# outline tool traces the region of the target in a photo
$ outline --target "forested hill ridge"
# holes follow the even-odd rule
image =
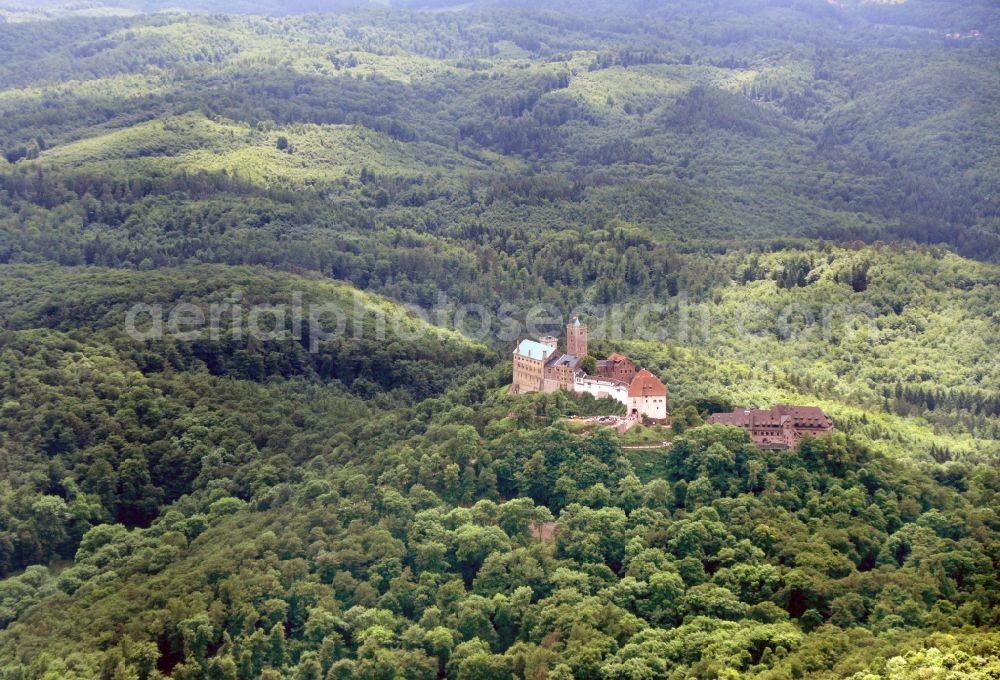
[[[255,342],[225,333],[221,338],[135,342],[122,331],[119,317],[133,301],[218,300],[237,290],[258,303],[280,302],[289,289],[302,291],[304,302],[348,300],[355,295],[346,285],[252,268],[201,265],[153,271],[3,266],[0,417],[0,571],[0,678],[26,678],[710,678],[983,678],[996,674],[1000,476],[994,464],[921,457],[915,453],[932,431],[882,412],[838,412],[839,434],[805,442],[797,451],[761,451],[736,429],[700,426],[699,396],[797,388],[759,367],[738,372],[673,345],[665,349],[677,370],[663,373],[674,386],[676,431],[671,449],[626,449],[610,429],[582,437],[568,429],[563,416],[602,412],[608,406],[558,393],[511,399],[505,396],[510,370],[485,348],[428,327],[427,341],[354,335],[355,314],[346,333],[311,355],[300,342]],[[359,305],[362,316],[393,305],[366,294]],[[540,542],[537,529],[550,521],[555,538]],[[893,441],[895,455],[878,450]]]
[[[376,8],[301,0],[119,0],[0,3],[0,680],[404,679],[970,679],[1000,677],[1000,186],[998,10],[994,2],[761,0],[756,2],[393,2]],[[568,416],[606,413],[615,406],[561,394],[508,397],[511,341],[490,335],[474,340],[421,310],[465,304],[524,312],[543,302],[565,316],[589,304],[591,329],[624,317],[624,335],[591,342],[595,354],[623,351],[662,378],[671,395],[672,430],[581,431]],[[329,305],[345,310],[343,333],[260,338],[243,332],[139,339],[125,328],[133,304],[207,308],[239,302],[248,306]],[[821,405],[838,431],[788,452],[759,450],[738,430],[704,424],[710,412],[780,403]],[[627,324],[652,303],[655,340]]]
[[[473,8],[511,8],[558,11],[577,14],[652,13],[694,7],[693,3],[634,0],[581,2],[577,0],[469,0],[463,3],[456,0],[73,0],[3,0],[0,10],[6,11],[8,20],[35,20],[42,18],[144,11],[149,12],[182,10],[238,14],[279,15],[326,12],[368,8],[390,8],[424,11],[466,11]],[[809,12],[821,17],[835,16],[833,12],[853,12],[868,21],[927,28],[968,29],[967,22],[990,25],[997,8],[983,0],[964,2],[956,0],[845,0],[824,3],[805,0],[778,2],[758,0],[744,3],[717,3],[712,11],[731,9],[738,13],[750,13],[769,8],[791,9]]]
[[[230,197],[255,197],[257,219],[273,225],[291,212],[295,242],[329,241],[327,215],[335,215],[336,232],[412,229],[426,239],[472,241],[494,238],[494,229],[540,235],[558,227],[603,231],[618,218],[664,242],[721,245],[787,237],[944,243],[966,256],[995,260],[1000,244],[996,214],[998,72],[990,27],[926,28],[852,20],[808,2],[788,9],[766,3],[753,13],[681,3],[640,19],[618,21],[561,14],[487,10],[452,13],[360,12],[275,19],[175,14],[1,25],[0,102],[4,189],[11,198],[0,223],[0,261],[34,261],[57,256],[64,264],[138,264],[149,255],[154,266],[196,258],[221,261],[229,233],[200,219],[185,229],[186,249],[162,240],[181,236],[143,227],[151,214],[180,224],[193,222],[185,210],[232,213]],[[55,221],[62,245],[56,252],[35,241],[32,226]],[[280,264],[330,273],[334,262],[277,255]],[[88,215],[86,195],[113,199],[114,211]],[[139,230],[124,252],[116,241],[130,217]],[[65,213],[87,227],[67,232]],[[514,256],[511,245],[491,243],[491,248]],[[43,173],[44,189],[32,184]]]

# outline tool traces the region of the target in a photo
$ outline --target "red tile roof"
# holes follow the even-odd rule
[[[818,407],[806,407],[798,406],[778,405],[772,410],[782,415],[790,417],[796,427],[828,428],[833,426],[832,420]]]
[[[819,407],[804,407],[784,405],[776,405],[771,410],[751,409],[739,410],[728,413],[715,413],[708,418],[708,424],[730,425],[744,428],[754,432],[760,428],[773,429],[791,427],[800,435],[804,432],[824,432],[833,429],[833,421]]]
[[[630,384],[628,393],[629,397],[656,397],[660,396],[665,397],[667,393],[666,388],[660,380],[646,369],[641,369],[635,376]]]
[[[750,421],[750,411],[735,411],[733,412],[712,414],[709,418],[708,422],[712,424],[729,425],[741,427],[749,427]]]

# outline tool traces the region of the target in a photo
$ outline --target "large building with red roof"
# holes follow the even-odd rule
[[[777,405],[768,410],[756,409],[747,409],[711,415],[708,420],[709,424],[727,425],[739,427],[747,431],[754,442],[763,448],[781,449],[794,448],[805,435],[819,436],[834,430],[833,420],[817,407],[810,407],[783,405]]]
[[[629,413],[641,414],[653,420],[665,420],[667,416],[667,390],[661,381],[654,375],[646,369],[640,369],[629,385],[628,394],[628,405]]]

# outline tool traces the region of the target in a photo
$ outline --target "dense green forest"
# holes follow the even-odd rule
[[[0,680],[258,679],[638,680],[847,678],[877,680],[1000,678],[1000,131],[999,8],[988,0],[879,2],[801,0],[467,3],[240,0],[29,2],[0,0]],[[468,303],[524,321],[533,304],[557,311],[553,332],[578,308],[588,316],[595,355],[621,350],[660,376],[670,391],[671,429],[578,429],[567,416],[616,412],[617,405],[561,393],[509,398],[511,338],[464,334],[449,321]],[[220,334],[137,339],[125,326],[132,305],[287,305],[291,301],[345,310],[342,333],[259,338],[227,325]],[[761,451],[739,430],[703,424],[710,411],[780,403],[817,404],[834,418],[838,432],[790,451]],[[670,448],[624,447],[667,438]]]

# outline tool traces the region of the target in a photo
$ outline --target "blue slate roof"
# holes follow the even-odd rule
[[[521,356],[535,360],[545,360],[554,352],[553,348],[532,340],[524,339],[519,344],[514,353]]]
[[[583,357],[568,354],[564,354],[550,364],[553,366],[565,365],[572,369],[577,368]]]

